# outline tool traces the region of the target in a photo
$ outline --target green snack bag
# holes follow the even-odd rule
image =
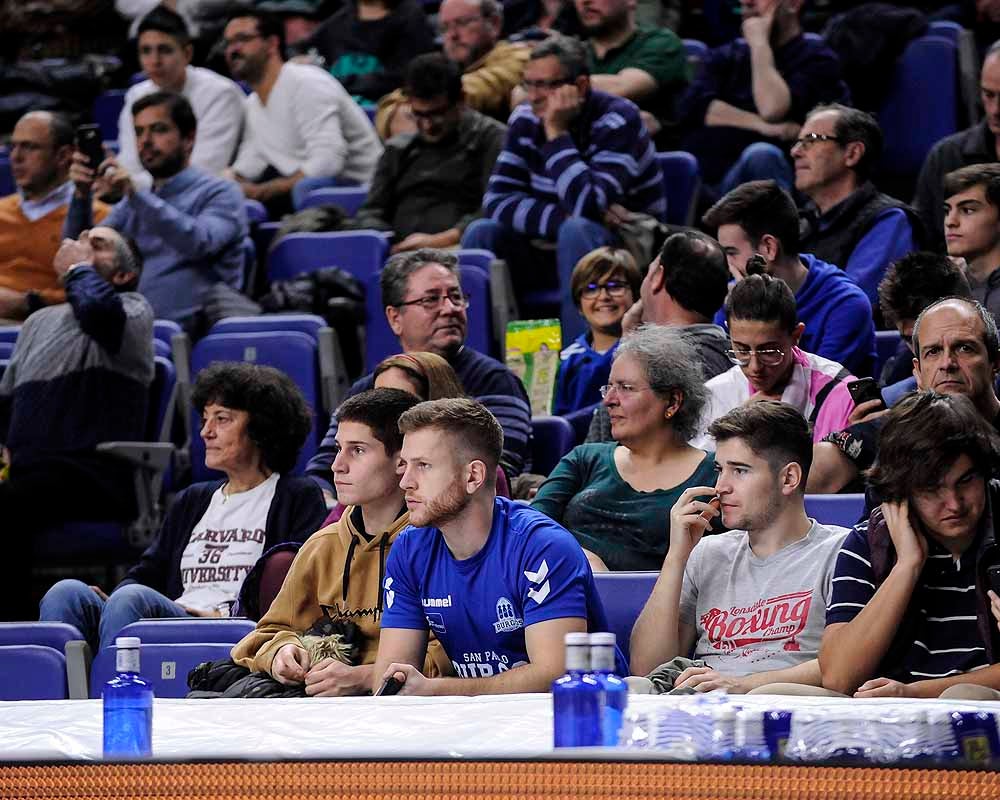
[[[551,415],[561,346],[561,327],[558,319],[512,321],[507,325],[506,362],[508,367],[520,378],[528,393],[532,416]]]

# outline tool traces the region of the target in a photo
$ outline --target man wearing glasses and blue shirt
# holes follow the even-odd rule
[[[465,345],[468,301],[460,288],[458,262],[454,254],[441,250],[424,248],[393,255],[380,273],[381,296],[388,323],[399,340],[403,353],[432,352],[444,358],[451,364],[467,394],[484,405],[500,422],[504,435],[500,465],[509,479],[523,472],[531,428],[530,409],[526,392],[520,380],[503,364]],[[307,473],[320,482],[325,494],[333,491],[331,466],[336,454],[337,420],[333,419],[321,445],[307,466]],[[357,381],[350,389],[349,396],[374,388],[374,375],[368,374]],[[474,313],[489,314],[491,309],[479,308]]]
[[[802,350],[798,346],[805,326],[798,320],[794,295],[784,281],[767,274],[754,274],[746,277],[731,289],[725,308],[729,324],[731,347],[728,353],[735,366],[705,383],[710,395],[707,410],[700,424],[701,433],[690,442],[701,449],[715,449],[708,431],[711,423],[741,405],[761,400],[776,400],[792,406],[809,422],[814,442],[853,423],[851,414],[855,406],[846,384],[855,378],[838,363]]]

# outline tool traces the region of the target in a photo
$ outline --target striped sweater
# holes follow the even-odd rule
[[[511,114],[506,141],[489,182],[483,203],[485,215],[526,236],[554,241],[562,222],[568,217],[584,217],[601,223],[608,206],[617,203],[634,212],[645,212],[663,220],[666,212],[666,200],[662,175],[651,140],[635,105],[627,100],[592,89],[569,133],[548,141],[541,121],[526,103],[519,106]]]

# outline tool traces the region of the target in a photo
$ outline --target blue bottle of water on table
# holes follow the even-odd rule
[[[134,759],[147,758],[152,755],[152,726],[153,692],[151,684],[140,675],[140,639],[136,637],[118,637],[116,641],[116,676],[105,684],[102,692],[103,706],[103,753],[105,759]]]
[[[622,678],[614,674],[616,638],[614,633],[603,632],[589,634],[591,661],[591,673],[603,691],[601,711],[602,744],[606,746],[616,746],[627,703],[627,686]]]
[[[602,740],[601,727],[601,704],[602,689],[593,675],[589,674],[590,658],[589,636],[585,633],[568,633],[565,637],[566,654],[565,659],[567,673],[554,681],[552,687],[555,747],[579,747],[600,745]]]

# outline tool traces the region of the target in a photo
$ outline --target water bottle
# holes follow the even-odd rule
[[[603,690],[601,709],[602,744],[606,746],[617,746],[627,702],[628,689],[623,679],[614,674],[616,637],[614,633],[603,632],[589,634],[590,645],[591,673]]]
[[[585,633],[567,633],[565,637],[565,655],[566,674],[554,681],[552,687],[554,727],[554,747],[565,747],[597,746],[602,743],[601,721],[601,704],[602,688],[594,676],[588,673],[590,657],[589,636]]]
[[[153,692],[151,684],[139,675],[140,661],[140,639],[136,637],[120,637],[115,640],[117,675],[106,683],[102,692],[103,704],[103,751],[105,759],[132,759],[147,758],[152,755],[152,718]]]

